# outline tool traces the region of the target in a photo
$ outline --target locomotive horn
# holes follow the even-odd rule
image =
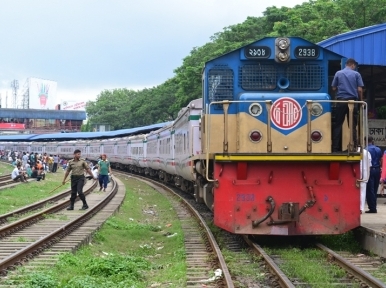
[[[287,78],[283,77],[282,77],[278,79],[277,84],[280,89],[287,89],[289,86],[290,82]]]

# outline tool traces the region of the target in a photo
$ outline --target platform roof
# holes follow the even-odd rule
[[[353,58],[359,63],[358,71],[362,76],[366,88],[370,91],[372,96],[375,100],[375,106],[379,106],[386,105],[386,53],[383,51],[386,51],[386,23],[384,23],[355,30],[332,37],[317,44],[322,47],[342,55],[348,58]]]
[[[82,139],[103,139],[121,137],[140,134],[144,133],[148,133],[152,131],[157,130],[172,122],[164,122],[156,124],[140,127],[110,131],[100,132],[85,132],[63,133],[39,134],[11,135],[0,136],[0,142],[4,142],[27,141],[31,142],[34,141],[40,142],[61,141],[66,141]]]
[[[17,141],[24,142],[28,142],[33,141],[30,139],[39,134],[18,134],[16,135],[4,135],[0,136],[0,142],[3,141],[11,141],[15,142]],[[13,140],[10,140],[11,139]]]
[[[322,47],[347,57],[348,58],[353,58],[361,65],[375,65],[386,66],[386,48],[386,23],[384,23],[355,30],[332,37],[318,43]]]
[[[33,109],[19,109],[5,108],[0,110],[0,118],[17,118],[40,119],[47,119],[68,120],[86,120],[86,112],[77,110],[55,110]]]

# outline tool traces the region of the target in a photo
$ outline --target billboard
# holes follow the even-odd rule
[[[57,82],[36,78],[29,78],[29,109],[55,109],[56,101],[57,86]]]
[[[67,100],[66,100],[65,100],[61,102],[61,110],[78,110],[85,111],[86,101]]]

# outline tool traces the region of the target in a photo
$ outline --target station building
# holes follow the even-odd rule
[[[6,108],[2,108],[2,99],[0,96],[0,134],[39,134],[63,132],[79,132],[82,124],[86,117],[85,107],[86,103],[78,100],[74,101],[65,100],[58,104],[56,92],[57,92],[57,82],[45,79],[30,77],[23,86],[23,93],[18,95],[17,91],[18,85],[18,81],[14,80],[11,84],[14,93],[13,108],[7,107],[7,96],[5,103]]]
[[[79,110],[55,110],[33,109],[18,109],[7,108],[3,109],[0,109],[0,134],[43,134],[48,133],[71,132],[79,132],[82,124],[86,117],[86,112]]]
[[[386,23],[375,25],[355,30],[335,36],[318,43],[322,47],[349,58],[354,58],[358,63],[358,71],[361,75],[364,82],[364,99],[367,103],[369,124],[368,134],[373,137],[376,145],[386,148],[386,52]]]

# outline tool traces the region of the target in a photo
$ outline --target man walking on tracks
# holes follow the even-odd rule
[[[366,198],[369,210],[364,213],[377,213],[377,193],[379,185],[380,177],[380,172],[382,156],[382,152],[380,148],[374,145],[373,137],[369,135],[368,140],[368,144],[367,150],[371,155],[371,163],[369,179],[367,183],[366,194]]]
[[[85,182],[84,170],[86,170],[89,175],[95,180],[97,179],[93,175],[90,169],[85,160],[80,158],[81,156],[81,151],[77,149],[74,152],[74,158],[68,162],[68,165],[64,177],[62,184],[64,185],[66,179],[70,172],[72,172],[71,177],[71,189],[72,191],[70,201],[70,205],[66,210],[74,210],[74,205],[77,194],[78,194],[80,199],[82,200],[83,204],[82,208],[79,210],[84,210],[89,209],[83,192],[84,180]]]

